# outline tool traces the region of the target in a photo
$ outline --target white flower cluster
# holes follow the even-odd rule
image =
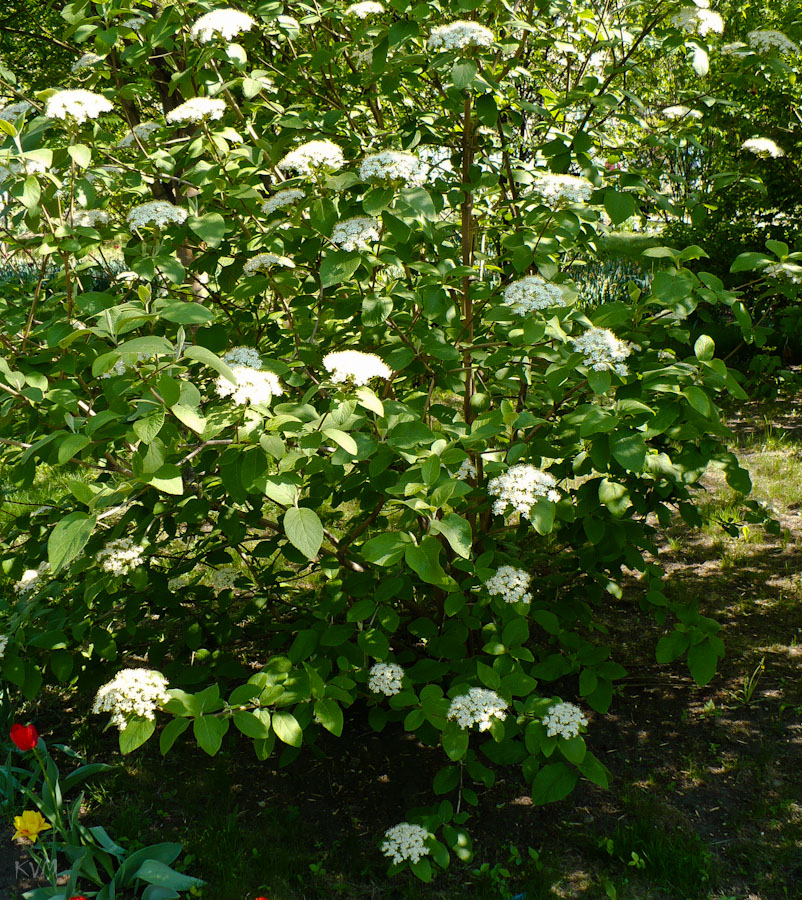
[[[86,68],[90,68],[103,61],[103,57],[93,52],[87,52],[80,57],[71,67],[71,72],[75,74]]]
[[[205,121],[218,120],[223,117],[226,107],[225,101],[220,99],[205,97],[194,97],[186,101],[170,111],[165,117],[167,122],[172,124],[189,123],[199,123]]]
[[[580,176],[564,175],[548,173],[539,173],[532,185],[532,190],[541,196],[546,204],[552,207],[564,206],[570,203],[586,203],[589,199],[594,190],[593,184],[588,180]]]
[[[524,570],[505,565],[500,567],[492,577],[484,583],[490,595],[500,595],[506,603],[530,603],[532,596],[528,589],[531,581],[531,576]]]
[[[502,720],[506,715],[507,703],[493,691],[485,688],[473,687],[467,693],[453,698],[450,704],[447,714],[447,720],[456,721],[461,728],[470,728],[476,725],[479,731],[487,731],[491,726],[493,717]]]
[[[49,565],[46,561],[41,563],[36,569],[31,569],[25,570],[21,578],[15,585],[16,592],[22,597],[39,589],[44,576],[49,570]]]
[[[97,693],[92,710],[95,714],[111,713],[111,722],[121,731],[125,730],[132,715],[152,720],[155,718],[155,711],[170,699],[167,693],[168,681],[162,674],[156,671],[142,668],[136,669],[124,669],[117,673],[113,679],[101,687]]]
[[[428,40],[427,45],[430,50],[462,50],[471,47],[487,47],[493,45],[495,38],[493,32],[488,28],[476,22],[461,20],[438,26],[433,29]]]
[[[256,23],[252,16],[231,8],[221,8],[207,13],[199,18],[193,25],[190,32],[192,39],[205,43],[211,43],[217,35],[227,41],[232,40],[236,35],[250,31]]]
[[[152,134],[159,130],[162,126],[155,122],[144,122],[134,126],[134,128],[128,131],[117,143],[117,148],[126,148],[135,145],[138,139],[142,144],[146,143]]]
[[[172,224],[180,225],[186,221],[188,213],[186,209],[176,206],[168,201],[160,200],[153,200],[134,207],[127,216],[127,222],[132,232],[149,225],[158,228],[163,228]]]
[[[294,204],[305,196],[304,192],[300,189],[285,189],[277,192],[264,201],[262,205],[262,212],[267,215],[277,210]]]
[[[9,639],[7,635],[0,635],[0,658],[3,658],[6,649],[8,644]]]
[[[362,162],[359,170],[360,178],[364,181],[376,181],[381,180],[402,181],[412,185],[421,185],[426,181],[427,167],[415,154],[402,151],[386,150],[381,152],[367,156]]]
[[[724,30],[724,20],[720,14],[709,9],[709,0],[696,0],[696,6],[687,6],[671,18],[671,22],[674,26],[687,32],[704,36],[709,33],[722,34]]]
[[[113,111],[113,106],[107,98],[99,94],[83,89],[70,89],[60,91],[50,96],[46,103],[44,115],[48,118],[65,120],[70,118],[80,125],[88,119],[96,119],[103,113]]]
[[[587,726],[588,721],[579,707],[571,703],[563,702],[549,707],[547,715],[543,717],[542,722],[547,728],[547,733],[549,737],[557,735],[565,739],[569,739],[578,735],[582,726]]]
[[[99,225],[106,225],[110,220],[110,216],[106,210],[95,209],[93,210],[84,210],[78,211],[73,214],[73,225],[77,227],[84,227],[95,228]]]
[[[236,386],[223,376],[219,376],[215,385],[217,393],[221,398],[230,397],[235,405],[262,406],[269,405],[274,396],[281,396],[284,392],[276,375],[268,371],[262,371],[248,365],[235,365],[231,367],[236,381]]]
[[[373,0],[364,0],[364,2],[358,2],[353,4],[346,8],[345,13],[346,16],[353,16],[360,19],[364,19],[369,16],[382,14],[385,10],[382,4]]]
[[[272,266],[277,265],[290,268],[294,267],[292,261],[286,257],[269,252],[258,254],[245,262],[243,268],[243,275],[251,275],[259,271],[268,271]]]
[[[331,242],[347,251],[362,250],[368,250],[372,242],[378,241],[380,234],[380,221],[374,218],[365,216],[357,216],[339,222],[334,225],[331,237]]]
[[[117,576],[121,576],[142,565],[144,561],[142,554],[144,550],[143,546],[135,543],[129,538],[120,538],[109,542],[97,553],[96,560],[103,570]]]
[[[133,16],[123,21],[120,26],[122,28],[128,28],[136,31],[146,24],[146,19],[141,16]]]
[[[0,112],[0,119],[13,122],[33,108],[29,101],[24,100],[4,106]]]
[[[358,386],[365,385],[373,378],[390,379],[392,371],[377,355],[353,350],[328,353],[323,359],[323,366],[331,375],[332,383],[342,383],[349,381]]]
[[[424,856],[430,854],[430,848],[424,843],[431,835],[426,829],[419,825],[403,822],[392,827],[385,832],[385,839],[381,846],[383,855],[391,859],[394,864],[400,864],[406,860],[416,863]]]
[[[344,158],[342,150],[338,145],[328,140],[315,140],[306,143],[285,155],[278,164],[279,168],[297,172],[302,175],[307,175],[323,167],[335,170],[341,168],[344,163]]]
[[[564,305],[565,301],[562,290],[559,286],[548,282],[538,275],[531,275],[510,283],[504,290],[504,304],[510,307],[514,313],[523,316],[530,312],[556,306]]]
[[[242,366],[257,369],[262,369],[262,360],[260,355],[255,348],[241,346],[237,346],[226,352],[221,359],[229,366]]]
[[[387,696],[391,696],[399,693],[402,689],[402,682],[404,671],[402,667],[393,663],[377,663],[370,670],[368,684],[369,689],[375,693],[381,693]]]
[[[792,265],[780,263],[767,263],[763,269],[763,274],[778,279],[787,279],[796,284],[802,283],[802,267],[796,265]]]
[[[749,45],[756,50],[763,52],[769,52],[775,48],[781,53],[799,53],[799,46],[782,32],[774,30],[757,30],[749,31],[748,37]]]
[[[773,140],[765,138],[752,138],[744,141],[741,146],[742,149],[750,152],[761,158],[779,158],[785,156],[783,149],[778,146]]]
[[[532,507],[540,497],[555,503],[559,501],[560,495],[556,489],[557,482],[552,475],[529,464],[517,464],[512,466],[504,473],[491,479],[488,485],[489,494],[497,498],[493,505],[493,514],[504,515],[509,507],[526,518],[530,517]]]
[[[623,377],[628,374],[628,369],[623,361],[631,354],[631,348],[627,343],[618,339],[610,330],[592,327],[579,337],[572,339],[574,350],[584,354],[584,364],[597,371],[610,370]]]
[[[461,464],[456,473],[455,477],[460,480],[476,479],[478,474],[475,466],[470,458],[466,458]]]
[[[674,119],[685,118],[700,119],[704,116],[701,111],[692,109],[683,105],[670,106],[662,110],[662,114],[665,118]]]

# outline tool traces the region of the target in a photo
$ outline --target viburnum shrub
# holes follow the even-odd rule
[[[594,256],[600,235],[637,212],[640,198],[675,210],[651,173],[608,164],[607,119],[640,115],[637,92],[650,58],[699,59],[717,44],[718,32],[691,28],[694,7],[624,5],[600,20],[584,2],[294,3],[248,0],[232,10],[210,2],[74,1],[62,13],[80,57],[72,84],[21,99],[11,71],[0,69],[13,111],[0,116],[7,197],[2,239],[18,260],[35,266],[34,281],[2,289],[0,403],[4,473],[20,489],[49,478],[48,500],[2,520],[6,588],[4,677],[33,698],[45,679],[96,693],[94,711],[111,715],[126,753],[153,735],[159,709],[171,717],[159,735],[164,754],[187,729],[210,755],[240,731],[264,760],[277,748],[287,763],[323,729],[340,736],[350,709],[367,709],[372,728],[442,746],[446,762],[432,785],[442,801],[389,828],[381,845],[396,869],[407,864],[421,879],[471,849],[464,825],[477,795],[471,784],[493,785],[495,765],[520,765],[537,804],[566,797],[581,775],[606,786],[609,774],[584,741],[625,671],[612,655],[615,620],[634,613],[620,604],[622,567],[636,574],[639,611],[669,628],[657,647],[660,662],[687,655],[692,676],[705,684],[724,650],[714,621],[662,593],[655,532],[679,514],[689,527],[700,523],[695,490],[709,465],[722,468],[731,487],[748,493],[749,478],[727,446],[716,397],[745,395],[706,335],[692,338],[687,318],[698,306],[725,304],[749,328],[747,309],[717,279],[684,265],[705,255],[699,247],[651,251],[661,261],[648,290],[630,288],[630,300],[581,309],[571,275]],[[110,286],[91,289],[99,268]]]

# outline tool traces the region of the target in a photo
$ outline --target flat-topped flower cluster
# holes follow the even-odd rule
[[[368,686],[371,691],[375,693],[381,693],[387,696],[391,696],[399,693],[402,689],[402,683],[404,672],[403,668],[397,664],[380,662],[374,665],[370,670],[369,675]]]
[[[484,583],[490,595],[499,596],[507,603],[529,603],[532,598],[529,588],[531,581],[531,576],[524,570],[511,566],[506,565],[500,567],[493,576]]]
[[[493,719],[502,720],[506,715],[508,704],[493,691],[485,688],[473,687],[467,693],[454,697],[451,702],[447,714],[447,719],[456,722],[462,728],[469,728],[476,726],[479,731],[486,731],[493,725]]]
[[[101,687],[96,696],[92,711],[97,714],[107,712],[111,713],[111,722],[122,731],[127,727],[130,717],[137,716],[151,720],[155,719],[155,711],[169,700],[167,692],[168,681],[162,674],[154,670],[138,668],[120,670],[111,681]]]
[[[549,707],[547,714],[542,720],[543,724],[547,726],[547,736],[559,736],[567,740],[580,734],[581,726],[587,726],[588,720],[577,705],[566,702],[562,702]]]
[[[491,479],[488,485],[488,492],[496,498],[493,505],[493,513],[497,515],[505,515],[509,508],[526,518],[530,518],[532,508],[539,499],[544,498],[552,502],[558,502],[561,496],[556,489],[557,483],[552,475],[529,464],[517,464],[512,466],[504,473]]]
[[[546,281],[540,275],[531,275],[513,282],[504,289],[504,305],[510,307],[518,316],[523,316],[530,312],[566,304],[561,287]]]
[[[592,327],[579,337],[572,339],[574,349],[584,355],[584,364],[596,371],[611,371],[622,377],[628,374],[628,368],[623,362],[631,353],[631,348],[627,343],[619,340],[611,330]]]
[[[416,863],[424,856],[430,854],[430,849],[425,843],[430,836],[429,832],[423,827],[415,824],[403,822],[392,827],[385,832],[385,839],[381,846],[382,854],[391,859],[394,864],[400,864],[405,861]]]

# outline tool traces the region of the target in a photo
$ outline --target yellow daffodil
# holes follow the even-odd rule
[[[19,816],[14,817],[14,822],[15,832],[13,836],[14,840],[21,838],[27,838],[35,843],[40,833],[52,827],[44,818],[39,811],[27,810]]]

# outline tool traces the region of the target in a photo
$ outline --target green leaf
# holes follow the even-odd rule
[[[531,508],[529,518],[536,531],[540,534],[549,534],[553,529],[556,510],[555,504],[543,497],[537,499]]]
[[[328,731],[338,737],[342,734],[344,723],[344,716],[341,708],[335,700],[324,698],[316,702],[314,706],[314,716],[317,722],[321,725]]]
[[[597,758],[593,753],[587,752],[582,762],[579,766],[580,772],[593,783],[603,788],[608,788],[610,777],[610,772]]]
[[[707,685],[713,677],[716,671],[719,655],[709,637],[690,647],[687,656],[688,668],[697,685],[702,686]]]
[[[730,272],[734,273],[752,270],[763,266],[770,261],[770,257],[768,257],[764,254],[759,252],[743,252],[738,255],[733,262],[730,268]]]
[[[683,393],[692,407],[703,416],[707,418],[711,418],[713,413],[713,408],[710,400],[708,396],[702,388],[696,385],[690,385],[684,389]]]
[[[76,165],[82,168],[86,168],[91,164],[92,152],[90,148],[82,144],[69,145],[67,149],[69,155]]]
[[[445,766],[438,771],[433,780],[433,787],[434,793],[440,795],[448,793],[453,790],[458,786],[460,779],[460,768],[457,766]]]
[[[446,539],[455,553],[466,559],[470,558],[473,540],[470,523],[466,519],[455,513],[448,513],[441,519],[436,519],[431,522],[430,532],[434,534],[442,534]],[[436,457],[431,458],[437,461]]]
[[[715,343],[713,339],[704,333],[697,340],[694,345],[694,351],[695,355],[699,360],[708,361],[714,357],[715,351]]]
[[[354,439],[346,433],[338,429],[330,428],[323,429],[323,434],[332,440],[347,452],[354,456],[358,456],[358,447]]]
[[[173,355],[175,351],[171,342],[164,337],[154,336],[147,336],[129,340],[117,346],[116,351],[119,354],[127,353],[142,354],[146,356],[167,355]]]
[[[294,747],[301,747],[303,736],[303,731],[295,718],[291,713],[283,711],[275,711],[272,720],[273,729],[278,739],[287,744]]]
[[[334,286],[350,279],[359,267],[361,260],[359,253],[342,251],[336,251],[326,256],[320,267],[320,280],[323,288]]]
[[[610,511],[614,516],[619,517],[623,516],[631,504],[627,488],[621,484],[604,478],[599,485],[599,499]]]
[[[137,420],[133,424],[133,429],[137,437],[145,444],[150,444],[156,437],[164,424],[165,418],[165,412],[163,408],[159,407],[147,416]]]
[[[78,453],[91,443],[90,438],[82,434],[70,434],[59,443],[57,457],[60,465],[65,463],[71,459]]]
[[[324,535],[322,523],[314,511],[305,507],[290,507],[286,512],[283,520],[284,530],[287,537],[294,546],[309,559],[314,559],[321,547]]]
[[[410,869],[417,878],[426,883],[431,882],[433,875],[431,864],[428,858],[424,856],[416,861],[410,863]]]
[[[26,208],[30,210],[36,208],[39,202],[41,195],[41,189],[38,181],[34,176],[30,176],[25,179],[21,199],[21,201]]]
[[[206,428],[207,420],[199,414],[198,410],[181,403],[176,403],[171,408],[172,413],[185,425],[198,434],[202,434]]]
[[[420,546],[409,545],[405,552],[405,561],[419,576],[424,582],[446,588],[456,587],[454,580],[446,574],[441,565],[439,559],[441,548],[439,541],[435,537],[425,536],[421,542]]]
[[[55,575],[75,558],[85,547],[94,529],[96,522],[95,517],[76,511],[68,515],[56,524],[48,540],[48,559],[51,572]]]
[[[384,416],[384,408],[382,402],[370,388],[365,386],[362,386],[356,389],[356,395],[359,405],[381,417]]]
[[[454,64],[451,73],[451,79],[454,86],[457,90],[461,90],[469,86],[473,81],[476,76],[478,70],[476,62],[472,60],[462,60]]]
[[[198,345],[192,345],[184,348],[184,356],[202,363],[217,371],[233,384],[237,383],[234,375],[230,368],[215,354],[206,348]]]
[[[468,750],[470,736],[468,731],[459,727],[456,722],[447,722],[442,734],[442,742],[443,750],[452,761],[459,761],[465,756]]]
[[[638,434],[627,434],[611,439],[611,452],[614,459],[627,471],[640,472],[643,468],[647,450],[645,442],[642,436]]]
[[[613,223],[617,225],[636,214],[638,207],[635,197],[630,193],[625,193],[612,190],[607,190],[604,196],[604,206]]]
[[[585,757],[586,753],[586,747],[584,739],[581,735],[577,735],[569,739],[559,739],[558,746],[561,752],[567,761],[577,766],[581,764]]]
[[[223,738],[229,727],[229,720],[210,715],[203,715],[193,720],[193,732],[199,747],[205,751],[208,755],[213,756],[220,750]]]
[[[236,727],[244,734],[253,739],[267,739],[270,735],[271,717],[270,710],[260,708],[252,711],[241,710],[237,711],[233,714],[233,720]]]
[[[375,537],[366,542],[361,549],[362,555],[367,562],[382,566],[390,566],[397,562],[403,557],[405,552],[412,544],[412,539],[407,533],[399,532],[386,532]]]
[[[687,633],[674,630],[671,634],[661,637],[658,642],[656,648],[656,659],[658,663],[664,664],[672,662],[684,653],[689,646],[690,640]]]
[[[154,473],[144,476],[144,480],[158,490],[168,494],[179,496],[183,495],[184,491],[184,487],[180,469],[175,464],[163,464]]]
[[[205,884],[202,880],[177,872],[159,860],[150,859],[143,862],[139,869],[134,874],[134,878],[173,891],[186,891],[194,887],[199,887]],[[175,898],[175,892],[169,895]]]
[[[160,736],[160,751],[162,755],[166,755],[172,747],[177,739],[189,726],[190,722],[190,718],[175,718],[164,728]]]
[[[293,506],[298,496],[298,488],[297,479],[293,476],[281,474],[267,477],[261,485],[263,491],[268,498],[283,506]]]
[[[578,773],[561,762],[546,765],[539,770],[533,781],[532,788],[532,800],[535,805],[540,805],[561,800],[572,791],[578,779]]]
[[[172,301],[161,308],[158,312],[159,317],[168,321],[180,324],[203,324],[213,320],[214,316],[212,311],[197,303],[184,301]]]
[[[143,718],[135,718],[127,724],[126,728],[119,732],[119,744],[120,752],[124,755],[129,753],[136,749],[147,741],[155,731],[155,724],[152,720]]]
[[[198,218],[190,218],[188,223],[191,230],[197,235],[211,248],[215,248],[220,245],[226,232],[226,224],[222,214],[212,212],[204,215]]]

